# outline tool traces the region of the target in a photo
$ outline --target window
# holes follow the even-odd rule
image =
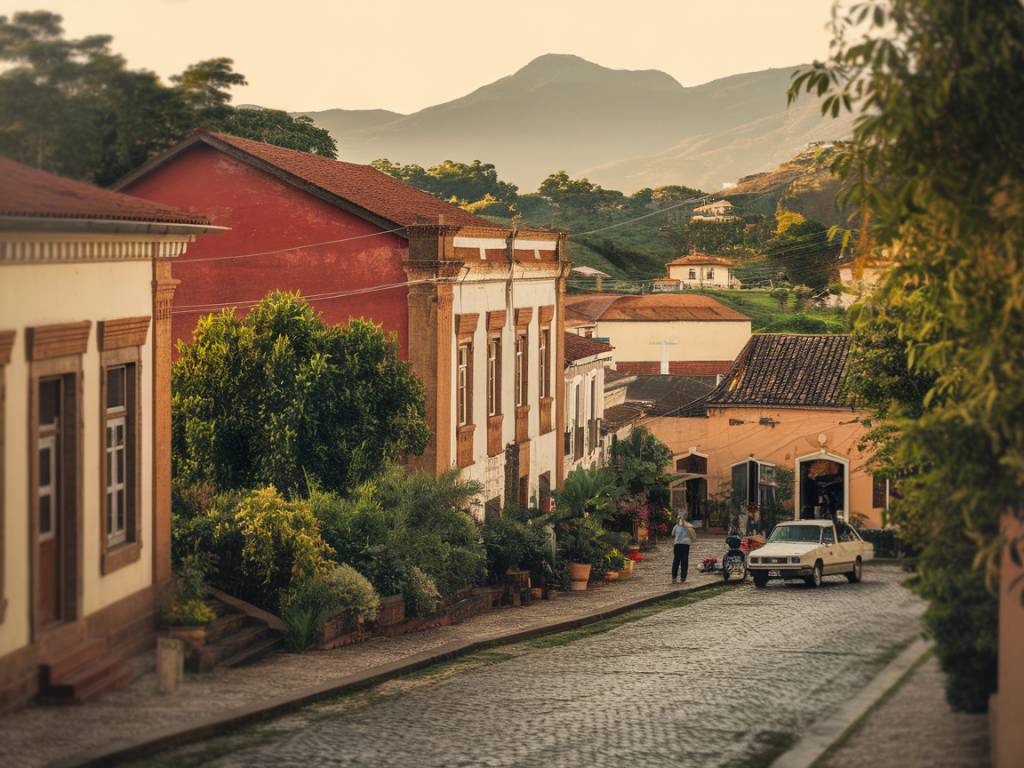
[[[471,344],[459,344],[458,349],[457,388],[457,413],[459,426],[464,426],[472,422],[471,403],[472,372],[471,363]]]
[[[714,279],[714,269],[712,268],[708,268],[706,272],[706,277],[709,281],[710,280]]]
[[[487,376],[487,394],[488,416],[498,415],[501,411],[501,339],[499,335],[488,339]]]
[[[62,397],[62,380],[58,378],[40,380],[38,394],[38,478],[37,487],[38,509],[38,536],[40,542],[50,541],[56,538],[59,524],[59,489],[60,467],[59,459],[60,443],[60,405]]]
[[[692,280],[696,280],[697,278],[697,270],[692,268],[690,269],[689,270],[689,277],[688,279]]]
[[[539,393],[539,398],[547,398],[549,395],[548,355],[550,334],[550,330],[545,328],[540,330],[539,339],[539,350],[538,371]]]
[[[822,535],[822,543],[827,546],[835,545],[834,533],[832,528],[824,528]]]
[[[888,509],[888,501],[889,491],[887,479],[877,476],[872,476],[872,507],[875,509]]]
[[[132,445],[135,441],[132,413],[129,403],[129,390],[133,388],[135,367],[132,363],[106,368],[105,436],[106,530],[109,545],[116,545],[128,541],[130,513],[133,497],[130,486],[135,473],[132,469]]]
[[[527,349],[528,339],[527,334],[523,333],[516,336],[515,364],[515,401],[517,406],[523,406],[528,404],[528,356]]]

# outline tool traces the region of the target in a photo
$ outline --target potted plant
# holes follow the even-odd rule
[[[603,571],[605,548],[600,541],[605,532],[603,524],[610,512],[611,500],[615,487],[613,478],[602,469],[589,470],[580,468],[568,474],[561,490],[556,495],[557,504],[553,516],[561,556],[568,562],[570,589],[576,591],[585,590],[591,577],[595,575],[595,566],[602,566],[598,569]]]
[[[171,590],[161,612],[163,622],[167,626],[169,636],[184,640],[189,646],[196,648],[205,644],[208,626],[216,617],[215,611],[205,602],[206,584],[205,580],[209,565],[207,558],[197,554],[191,554],[182,558],[177,568]]]

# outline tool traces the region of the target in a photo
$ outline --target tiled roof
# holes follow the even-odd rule
[[[607,343],[575,334],[566,332],[564,336],[564,355],[566,363],[569,363],[598,354],[610,352],[614,349],[612,345]]]
[[[759,406],[793,408],[842,408],[846,406],[843,389],[850,343],[849,335],[756,334],[752,336],[719,386],[707,397],[708,406]]]
[[[319,155],[285,148],[262,142],[209,131],[198,131],[176,147],[155,158],[120,181],[120,187],[131,183],[197,142],[209,145],[259,165],[263,163],[284,174],[286,179],[301,186],[308,185],[336,198],[340,198],[373,215],[399,226],[406,226],[427,221],[437,222],[439,215],[443,215],[446,223],[460,226],[498,230],[503,228],[453,205],[414,188],[370,166],[333,160]]]
[[[626,394],[627,403],[642,407],[649,415],[656,416],[674,412],[707,395],[714,388],[714,382],[705,378],[671,375],[652,375],[638,374],[633,382],[628,383]]]
[[[706,295],[682,293],[678,294],[623,295],[601,294],[581,294],[566,297],[566,316],[581,319],[612,321],[624,320],[643,321],[749,321],[750,318]]]
[[[627,425],[636,422],[643,418],[645,414],[643,409],[634,405],[619,404],[621,405],[609,406],[604,409],[601,421],[601,431],[606,434],[617,431]]]
[[[673,260],[669,262],[667,266],[721,266],[730,267],[734,265],[734,262],[726,258],[700,253],[691,253]]]
[[[733,364],[733,360],[723,360],[721,361],[670,361],[668,373],[673,375],[707,377],[713,377],[726,374]],[[617,368],[621,371],[642,374],[655,374],[660,373],[661,363],[656,361],[617,362]]]
[[[168,206],[129,195],[111,191],[24,165],[4,157],[0,156],[0,216],[12,217],[150,222],[163,224],[208,225],[209,221],[204,217]]]

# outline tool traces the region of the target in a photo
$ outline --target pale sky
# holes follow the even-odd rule
[[[458,97],[514,71],[543,53],[570,53],[615,69],[662,69],[684,85],[694,85],[731,74],[804,63],[827,55],[830,0],[518,0],[514,3],[454,0],[9,0],[0,0],[0,15],[43,8],[62,14],[69,37],[103,32],[114,36],[113,49],[126,57],[130,67],[151,69],[166,78],[196,61],[217,56],[229,56],[251,84],[235,90],[235,101],[295,111],[333,108],[383,108],[406,113]]]

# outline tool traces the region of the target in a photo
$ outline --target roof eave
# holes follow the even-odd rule
[[[138,220],[116,219],[102,219],[78,217],[26,216],[12,216],[0,215],[0,231],[33,231],[118,234],[175,235],[191,236],[226,231],[229,227],[194,223],[178,223]]]

